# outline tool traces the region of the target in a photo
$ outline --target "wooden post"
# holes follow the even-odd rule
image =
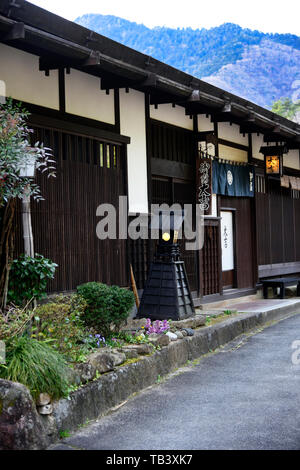
[[[140,302],[137,289],[136,286],[134,275],[131,263],[130,265],[131,282],[132,286],[132,287],[135,298],[135,301],[137,309],[139,308]]]

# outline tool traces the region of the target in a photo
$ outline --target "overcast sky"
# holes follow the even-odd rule
[[[194,0],[185,1],[181,0],[107,0],[31,0],[31,2],[70,20],[86,13],[97,13],[115,15],[138,23],[142,23],[149,27],[158,26],[203,28],[208,28],[219,25],[225,22],[232,22],[251,29],[257,29],[264,32],[272,32],[300,34],[299,18],[300,14],[300,0]]]

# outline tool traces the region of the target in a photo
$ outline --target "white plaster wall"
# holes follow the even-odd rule
[[[7,97],[11,96],[15,99],[34,104],[54,109],[59,109],[58,71],[50,71],[50,76],[46,77],[44,72],[39,71],[39,57],[0,43],[0,80],[5,82],[6,94]]]
[[[112,90],[108,96],[105,91],[100,89],[100,80],[99,78],[71,68],[70,74],[65,74],[65,86],[66,108],[66,112],[76,115],[104,122],[111,124],[115,124],[114,105],[114,94]]]
[[[197,116],[198,120],[198,131],[200,132],[209,131],[213,131],[214,129],[214,124],[215,123],[211,122],[210,116],[208,117],[207,118],[205,114],[200,114]]]
[[[120,118],[121,134],[131,137],[131,143],[127,146],[128,170],[128,183],[129,213],[148,213],[147,171],[146,136],[145,107],[145,101],[144,94],[135,90],[130,89],[129,93],[122,89],[120,91]]]
[[[150,107],[150,117],[157,120],[173,125],[184,128],[189,130],[193,130],[193,120],[189,116],[185,115],[185,108],[178,106],[172,107],[172,104],[160,104],[156,110],[153,104]]]
[[[252,150],[253,158],[263,160],[264,158],[263,154],[259,152],[259,151],[261,147],[262,146],[266,145],[263,140],[263,134],[258,134],[260,135],[254,134],[252,134]]]
[[[244,135],[240,133],[240,126],[237,125],[233,123],[231,126],[229,122],[220,122],[222,123],[218,123],[218,136],[219,138],[240,144],[248,146],[248,135],[242,136]]]
[[[300,168],[300,157],[299,150],[291,150],[287,153],[289,154],[284,154],[283,159],[283,166],[299,170]]]
[[[234,161],[247,162],[248,160],[248,153],[245,151],[231,147],[222,145],[219,145],[219,157],[222,158]]]

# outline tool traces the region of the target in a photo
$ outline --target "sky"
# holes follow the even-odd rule
[[[255,29],[265,32],[292,33],[300,36],[300,4],[299,0],[190,0],[186,1],[180,0],[110,0],[106,1],[100,0],[31,0],[31,2],[68,19],[73,20],[86,13],[97,13],[118,16],[122,18],[144,24],[149,27],[160,26],[176,27],[207,28],[217,26],[226,22],[236,23],[245,28]]]

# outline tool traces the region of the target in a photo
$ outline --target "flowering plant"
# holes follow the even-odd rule
[[[93,348],[99,348],[105,346],[106,346],[106,342],[105,338],[101,335],[100,334],[96,334],[94,335],[90,334],[88,338],[86,338],[85,343],[89,346]]]
[[[148,335],[152,333],[159,334],[161,334],[166,333],[170,328],[170,326],[168,320],[162,320],[164,321],[156,320],[155,322],[151,323],[151,320],[148,318],[146,322],[145,328],[147,336]]]

